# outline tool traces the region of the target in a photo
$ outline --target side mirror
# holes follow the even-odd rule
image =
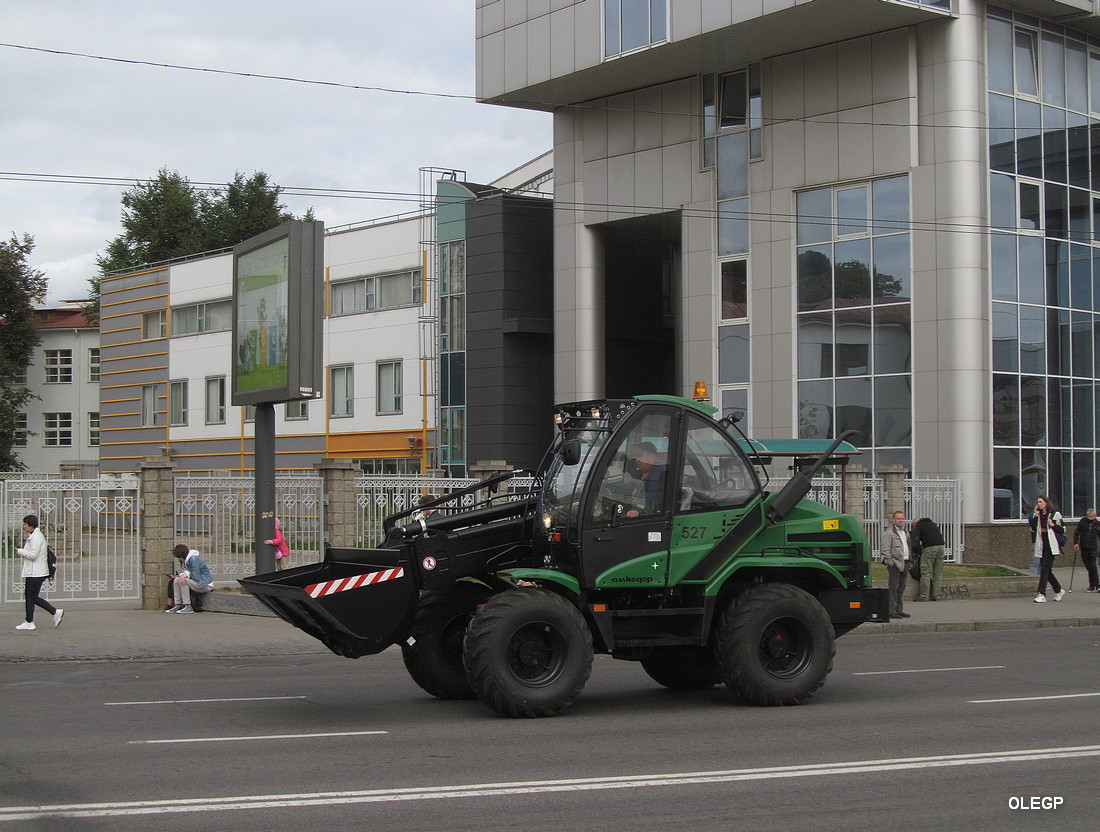
[[[581,442],[575,439],[564,442],[561,449],[561,456],[563,464],[567,466],[574,466],[580,463],[582,457]]]

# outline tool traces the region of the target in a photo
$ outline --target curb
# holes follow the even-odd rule
[[[1039,629],[1062,627],[1083,627],[1100,626],[1100,617],[1069,617],[1063,618],[974,621],[911,623],[887,623],[883,624],[863,623],[849,634],[864,635],[946,632],[960,632],[1006,630]]]

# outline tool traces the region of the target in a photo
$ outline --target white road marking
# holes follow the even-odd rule
[[[866,675],[883,675],[917,673],[962,671],[996,669],[1003,669],[1007,667],[1002,665],[995,666],[950,667],[942,668],[909,669],[886,671],[878,671],[856,672],[853,675],[861,676]]]
[[[197,801],[192,798],[144,801],[0,807],[0,822],[63,817],[70,818],[177,814],[237,810],[269,810],[290,807],[310,807],[461,798],[578,792],[737,782],[862,773],[876,774],[891,771],[1040,761],[1045,760],[1100,757],[1100,745],[829,763],[733,770],[555,780],[308,793],[221,797],[208,795]]]
[[[256,740],[298,739],[307,738],[337,737],[375,735],[387,734],[387,731],[376,730],[370,731],[336,732],[272,735],[237,736],[227,737],[196,737],[129,741],[127,745],[146,745],[217,742],[230,742]]]
[[[1091,692],[1087,693],[1083,693],[1059,695],[1053,695],[1011,698],[986,699],[982,700],[968,700],[968,703],[975,704],[1001,703],[1012,702],[1022,702],[1067,699],[1100,696],[1100,692]]]
[[[106,706],[130,706],[149,705],[213,703],[288,700],[297,700],[306,699],[306,696],[271,696],[265,697],[217,698],[205,699],[156,700],[142,701],[107,702],[103,704]]]

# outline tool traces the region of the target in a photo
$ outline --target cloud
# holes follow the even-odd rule
[[[488,181],[547,150],[552,141],[550,116],[453,99],[349,89],[172,69],[0,48],[0,75],[6,110],[0,133],[5,171],[147,178],[163,167],[178,170],[194,182],[228,182],[236,172],[264,171],[283,187],[345,188],[408,194],[407,201],[286,197],[286,204],[297,214],[310,207],[331,226],[409,211],[416,206],[421,166],[464,170],[473,181]],[[129,0],[54,0],[46,5],[0,2],[5,11],[5,42],[131,59],[352,84],[472,96],[475,86],[473,3],[456,0],[291,3],[285,0],[159,4]],[[30,233],[37,241],[30,263],[48,274],[52,301],[81,296],[97,255],[119,231],[121,187],[0,181],[0,235]]]

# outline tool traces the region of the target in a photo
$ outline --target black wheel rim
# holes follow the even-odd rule
[[[529,687],[543,687],[551,684],[560,676],[565,665],[566,650],[564,638],[557,629],[547,623],[533,623],[521,627],[512,635],[507,648],[507,665],[509,670],[518,681]]]
[[[775,678],[786,679],[795,677],[803,672],[812,659],[814,650],[812,638],[806,625],[800,620],[793,618],[779,618],[770,622],[762,631],[759,646],[759,654],[762,667]]]

